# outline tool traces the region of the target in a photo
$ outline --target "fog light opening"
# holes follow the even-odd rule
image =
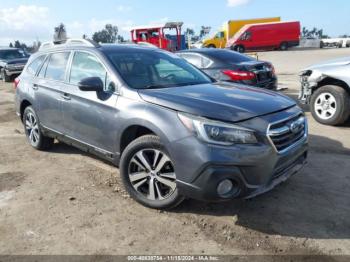
[[[224,179],[218,184],[217,188],[217,192],[220,197],[224,198],[228,198],[233,197],[239,194],[240,191],[239,184],[237,181],[233,181],[229,179]]]

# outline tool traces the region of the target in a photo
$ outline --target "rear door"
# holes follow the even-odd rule
[[[45,62],[40,70],[36,79],[34,80],[32,89],[35,91],[35,98],[38,104],[39,109],[37,112],[41,124],[45,127],[60,133],[63,133],[63,121],[61,107],[63,96],[62,89],[65,84],[67,73],[67,65],[71,53],[69,52],[59,52],[51,54],[47,57]]]
[[[69,137],[82,143],[90,145],[99,150],[100,149],[99,153],[107,154],[114,151],[117,127],[118,123],[117,118],[118,113],[116,108],[116,104],[118,96],[114,91],[117,81],[116,79],[112,80],[111,75],[99,58],[95,54],[85,51],[75,51],[72,58],[69,76],[69,84],[65,87],[64,92],[68,98],[62,103],[63,113],[65,134]],[[100,93],[81,91],[77,84],[83,79],[88,77],[99,77],[105,84],[105,92]]]

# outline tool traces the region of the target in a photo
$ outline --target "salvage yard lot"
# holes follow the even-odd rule
[[[179,207],[169,212],[160,212],[143,207],[131,200],[123,190],[117,168],[71,147],[58,142],[50,152],[39,152],[31,148],[26,141],[21,124],[14,111],[14,92],[12,84],[0,83],[0,254],[187,254],[350,254],[350,123],[343,127],[332,127],[322,126],[314,121],[306,108],[310,129],[310,141],[309,162],[303,171],[269,193],[251,200],[236,200],[225,203],[211,204],[188,200]],[[308,65],[324,60],[350,55],[350,49],[330,49],[326,50],[277,52],[260,53],[259,59],[274,62],[281,86],[289,87],[284,93],[296,98],[299,87],[297,72]]]

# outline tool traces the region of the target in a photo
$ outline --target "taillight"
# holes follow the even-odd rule
[[[20,82],[20,79],[19,78],[15,78],[14,83],[14,87],[16,90]]]
[[[229,77],[230,77],[230,79],[234,81],[251,80],[255,79],[256,76],[255,73],[248,71],[241,71],[229,70],[226,70],[222,71],[222,73]]]

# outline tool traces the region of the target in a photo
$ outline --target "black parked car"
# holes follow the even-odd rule
[[[277,78],[272,64],[267,62],[259,61],[249,56],[238,53],[230,50],[216,49],[210,49],[206,48],[204,49],[195,49],[178,52],[177,54],[209,75],[217,80],[234,82],[269,89],[277,89]]]
[[[3,81],[6,82],[10,82],[13,78],[15,76],[19,75],[22,71],[28,60],[29,56],[29,55],[22,50],[21,49],[13,48],[0,48],[0,75]]]

